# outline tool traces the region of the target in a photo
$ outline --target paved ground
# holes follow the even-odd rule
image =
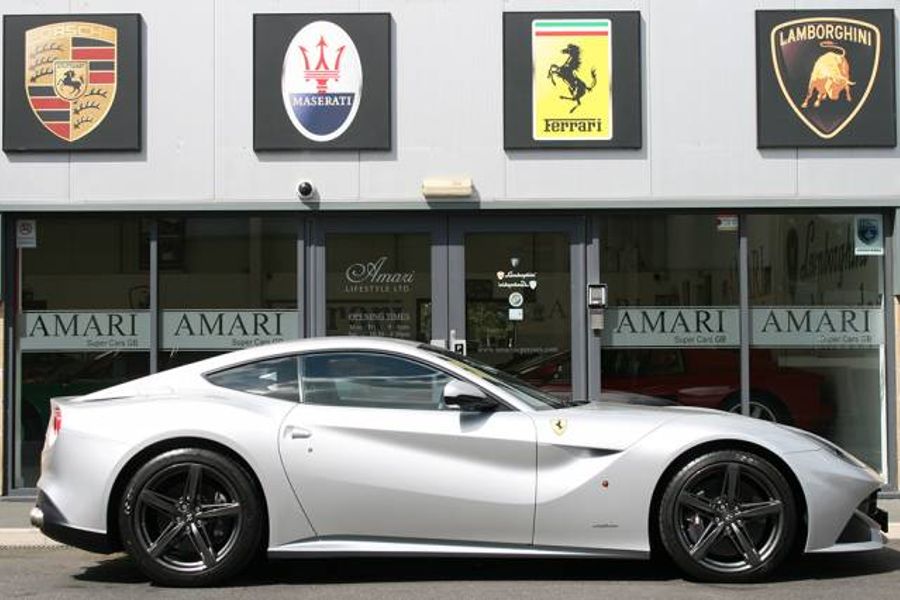
[[[572,600],[618,597],[633,599],[656,598],[702,600],[764,597],[768,600],[835,599],[861,598],[897,600],[900,587],[900,542],[893,541],[890,548],[865,555],[806,557],[789,565],[774,582],[754,585],[709,585],[684,581],[671,567],[633,561],[527,560],[366,559],[301,560],[269,562],[227,588],[198,590],[161,589],[150,585],[124,556],[101,557],[66,548],[44,549],[0,549],[0,598],[63,598],[99,600],[110,598],[180,598],[221,600],[252,597],[304,599],[334,598],[368,600],[480,599],[511,598],[518,600],[561,598]]]

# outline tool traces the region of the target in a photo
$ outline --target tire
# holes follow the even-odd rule
[[[244,569],[259,551],[264,524],[261,500],[251,477],[241,465],[218,453],[199,448],[185,448],[168,451],[151,459],[136,472],[128,484],[119,506],[119,522],[123,546],[142,572],[155,583],[166,586],[189,587],[214,585],[234,576]]]
[[[781,401],[771,396],[761,393],[752,393],[750,399],[750,412],[749,416],[763,420],[788,425],[793,425],[793,420],[790,414]],[[721,409],[729,412],[741,414],[741,401],[739,396],[731,396],[723,402]]]
[[[691,461],[679,470],[668,484],[661,501],[658,526],[663,547],[679,568],[692,578],[710,582],[745,582],[762,580],[771,574],[793,550],[798,529],[796,501],[785,477],[776,467],[762,457],[746,451],[727,450],[707,453]]]

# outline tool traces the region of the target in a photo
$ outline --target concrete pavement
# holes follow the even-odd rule
[[[139,599],[234,600],[253,598],[304,600],[493,600],[508,599],[523,600],[625,598],[640,600],[746,600],[754,597],[769,600],[846,600],[851,597],[872,600],[896,600],[900,582],[900,542],[895,541],[886,549],[866,554],[806,556],[789,562],[768,581],[758,584],[728,585],[702,584],[685,580],[673,567],[663,562],[600,560],[479,560],[420,558],[355,559],[351,558],[281,560],[262,563],[224,587],[201,589],[167,589],[151,585],[124,555],[99,556],[64,547],[50,550],[30,548],[0,550],[0,598],[55,598],[95,600]]]

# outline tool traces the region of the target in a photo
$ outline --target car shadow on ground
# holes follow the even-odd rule
[[[472,559],[450,558],[345,558],[277,560],[261,561],[242,575],[229,583],[228,587],[248,587],[285,584],[344,584],[427,581],[661,581],[683,578],[681,574],[668,560],[649,561],[576,559]],[[900,551],[886,548],[877,552],[858,554],[809,555],[788,561],[768,582],[811,580],[828,580],[857,577],[900,571]],[[126,584],[148,582],[127,556],[119,555],[89,566],[74,578],[83,581]]]

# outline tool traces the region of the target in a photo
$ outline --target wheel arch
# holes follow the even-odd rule
[[[663,495],[668,484],[679,470],[691,461],[706,453],[724,450],[743,450],[757,454],[769,461],[786,478],[796,502],[799,515],[797,536],[796,536],[794,552],[802,551],[805,546],[808,535],[808,510],[805,494],[797,476],[786,462],[775,453],[760,445],[743,440],[733,439],[721,439],[702,443],[685,450],[670,462],[656,483],[651,499],[650,509],[648,515],[648,529],[651,552],[655,555],[664,553],[660,536],[658,515]]]
[[[263,550],[269,543],[269,520],[267,498],[258,476],[247,460],[237,452],[221,443],[205,438],[187,436],[156,441],[132,456],[117,474],[108,499],[106,513],[107,537],[112,547],[117,550],[122,549],[121,535],[117,513],[122,496],[128,483],[141,466],[154,457],[167,451],[182,448],[198,448],[220,453],[239,464],[250,476],[260,498],[263,512],[263,532],[261,537]]]

